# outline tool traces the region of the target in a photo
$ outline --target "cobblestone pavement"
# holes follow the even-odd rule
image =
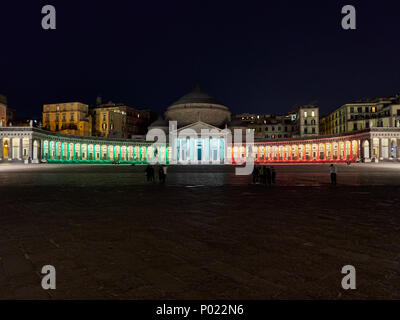
[[[0,165],[0,298],[5,299],[307,299],[400,299],[400,165],[339,165],[338,187],[330,187],[327,165],[276,166],[278,182],[273,188],[250,184],[250,177],[236,177],[230,167],[170,167],[167,185],[145,183],[143,166],[57,166],[53,165],[25,166]],[[357,291],[341,290],[341,267],[349,263],[357,268]],[[55,265],[57,272],[57,290],[41,290],[41,267],[47,264]]]

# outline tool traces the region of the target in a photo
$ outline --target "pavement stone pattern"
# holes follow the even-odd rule
[[[235,176],[231,167],[170,167],[166,185],[145,182],[143,166],[41,166],[35,167],[0,166],[0,299],[373,299],[400,299],[400,165],[366,165],[338,166],[338,187],[330,187],[328,166],[275,166],[277,173],[277,186],[251,185],[251,177]],[[355,265],[357,272],[357,290],[346,291],[341,288],[341,268],[348,264]],[[55,265],[57,272],[57,290],[41,289],[41,267],[46,264]]]

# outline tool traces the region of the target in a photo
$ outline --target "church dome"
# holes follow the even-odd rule
[[[220,103],[218,100],[204,92],[197,86],[190,92],[182,97],[171,105],[167,110],[165,114],[167,120],[177,121],[179,126],[183,126],[200,121],[219,127],[229,122],[230,120],[231,114],[228,108]]]

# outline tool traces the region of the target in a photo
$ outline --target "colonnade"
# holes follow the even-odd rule
[[[150,144],[144,144],[126,145],[115,144],[93,143],[82,141],[78,143],[72,142],[67,142],[52,140],[43,140],[42,145],[42,158],[50,162],[116,162],[139,163],[145,163],[153,161],[164,163],[168,163],[170,159],[171,149],[164,146],[154,147]]]
[[[312,141],[304,141],[280,143],[276,142],[264,143],[255,143],[251,145],[234,145],[228,152],[231,158],[232,163],[246,161],[246,157],[252,157],[256,163],[269,162],[345,162],[349,161],[353,162],[360,158],[360,140],[341,140],[332,142]]]

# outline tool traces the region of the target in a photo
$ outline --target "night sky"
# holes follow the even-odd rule
[[[400,22],[398,1],[321,1],[190,1],[151,1],[147,0],[137,1],[51,1],[19,1],[3,0],[0,4],[0,93],[7,95],[10,107],[16,109],[18,116],[40,116],[43,103],[78,101],[93,104],[99,94],[104,101],[123,102],[133,107],[148,108],[161,112],[197,84],[228,106],[233,113],[249,112],[260,113],[285,113],[298,104],[317,102],[323,115],[344,103],[367,97],[390,96],[400,92]],[[346,31],[341,28],[341,8],[348,3],[357,8],[357,31]],[[46,4],[55,5],[57,12],[57,30],[41,29],[41,7]]]

